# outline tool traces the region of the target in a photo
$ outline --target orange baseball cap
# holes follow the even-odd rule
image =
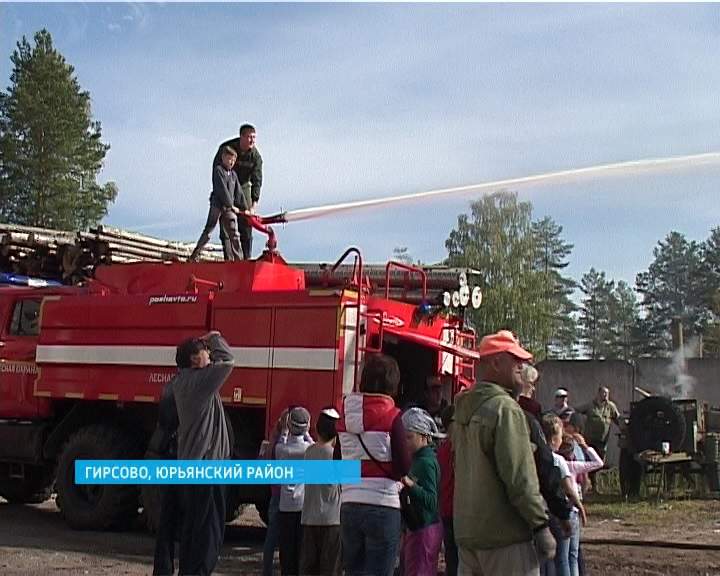
[[[504,352],[509,353],[522,360],[532,360],[532,354],[522,348],[513,333],[507,330],[498,331],[500,332],[483,337],[478,347],[478,353],[481,358]]]

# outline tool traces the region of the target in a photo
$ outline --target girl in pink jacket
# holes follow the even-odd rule
[[[568,468],[570,472],[570,483],[578,495],[578,499],[582,501],[582,483],[579,478],[602,468],[604,463],[595,450],[587,444],[583,436],[578,433],[571,436],[566,434],[557,452],[566,459]],[[579,572],[578,565],[578,556],[581,527],[581,522],[574,522],[568,549],[568,564],[570,576],[578,576]],[[574,450],[575,442],[581,448],[585,456],[585,461],[575,461]],[[581,510],[581,518],[583,526],[586,520]],[[556,558],[556,567],[559,560],[562,565],[565,559]]]

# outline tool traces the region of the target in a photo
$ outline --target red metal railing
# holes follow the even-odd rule
[[[363,268],[362,256],[360,250],[356,247],[349,247],[336,262],[330,270],[330,275],[337,269],[350,254],[355,253],[355,258],[353,268],[353,273],[351,283],[357,284],[357,303],[351,307],[357,307],[356,323],[355,330],[355,355],[353,375],[353,389],[357,386],[358,367],[360,359],[360,341],[361,311],[363,288],[362,280]]]
[[[396,268],[404,270],[409,273],[414,273],[420,275],[422,284],[422,299],[425,300],[427,296],[427,275],[425,271],[415,266],[395,261],[389,261],[386,266],[385,289],[385,298],[388,299],[390,291],[390,273],[392,268]]]
[[[192,274],[189,279],[187,289],[188,292],[192,292],[198,295],[200,286],[205,286],[211,289],[219,290],[223,289],[223,281],[212,281],[203,279],[196,276]]]

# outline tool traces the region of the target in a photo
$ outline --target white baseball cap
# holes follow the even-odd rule
[[[337,420],[340,418],[340,415],[335,408],[327,408],[322,410],[321,409],[321,414],[323,414],[328,417],[332,419]]]

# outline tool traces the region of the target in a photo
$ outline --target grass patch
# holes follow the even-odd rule
[[[625,501],[618,496],[610,495],[593,495],[586,498],[586,504],[589,515],[595,520],[619,520],[623,522],[630,522],[637,526],[658,526],[661,522],[664,526],[689,524],[714,524],[720,517],[720,502],[713,500],[674,500],[657,503],[653,501],[641,501],[631,502]]]

